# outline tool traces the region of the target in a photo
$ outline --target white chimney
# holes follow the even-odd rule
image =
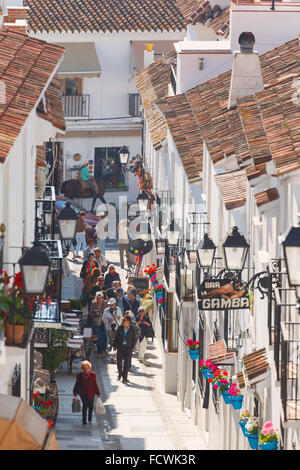
[[[146,49],[144,52],[144,68],[148,67],[148,66],[154,62],[154,55],[153,44],[145,44]]]
[[[236,105],[239,97],[250,95],[263,90],[264,89],[259,57],[258,53],[253,51],[253,47],[255,42],[255,36],[250,32],[244,32],[239,36],[240,51],[234,53],[232,72],[228,105],[228,109]]]

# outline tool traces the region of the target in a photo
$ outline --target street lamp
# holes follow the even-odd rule
[[[33,243],[33,247],[26,251],[25,253],[19,261],[25,293],[32,295],[42,295],[46,289],[46,285],[51,264],[51,261],[45,248],[37,241]]]
[[[139,207],[140,212],[146,211],[148,207],[148,204],[150,200],[150,198],[146,191],[144,189],[139,195],[137,198],[137,200]]]
[[[178,245],[178,242],[180,234],[180,229],[178,225],[173,218],[167,230],[166,235],[167,233],[167,238],[168,244],[170,247],[174,247]]]
[[[75,211],[71,206],[71,202],[67,202],[65,207],[62,209],[57,218],[59,224],[60,232],[62,240],[72,240],[75,238],[77,221],[78,220],[77,215]]]
[[[299,226],[291,228],[285,239],[282,244],[283,246],[284,257],[286,265],[288,278],[290,286],[296,287],[296,292],[298,299],[300,292],[300,271],[299,267],[300,253],[300,224]]]
[[[200,264],[201,267],[210,267],[212,266],[215,255],[216,247],[212,240],[208,235],[209,234],[205,233],[204,236],[203,240],[201,240],[197,248]]]
[[[223,252],[225,265],[227,270],[232,271],[242,271],[245,265],[246,260],[249,249],[249,245],[246,240],[244,236],[238,231],[238,227],[234,226],[231,233],[227,235],[227,236],[222,246],[223,248]]]
[[[120,150],[119,152],[120,162],[122,165],[126,165],[128,162],[129,157],[130,153],[127,147],[125,146],[123,146]]]

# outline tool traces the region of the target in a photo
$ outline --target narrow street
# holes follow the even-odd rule
[[[75,381],[75,376],[80,366],[80,359],[74,362],[72,376],[68,373],[65,362],[61,369],[57,371],[56,377],[59,391],[59,411],[55,431],[60,450],[162,450],[192,450],[205,448],[197,427],[191,421],[186,414],[182,412],[175,396],[163,392],[161,386],[162,360],[158,345],[158,341],[149,339],[146,357],[147,364],[140,364],[134,352],[131,372],[129,376],[130,383],[126,385],[117,381],[117,366],[105,357],[98,359],[93,351],[91,358],[93,369],[96,373],[106,411],[106,415],[93,417],[93,422],[85,426],[81,424],[81,414],[73,414],[71,410],[72,392]],[[80,260],[73,261],[69,256],[69,263],[72,275],[64,281],[63,298],[79,296],[81,288],[81,280],[78,275],[81,265]],[[114,263],[122,281],[122,286],[127,286],[126,277],[126,271],[120,269],[118,250],[106,251],[108,260]]]

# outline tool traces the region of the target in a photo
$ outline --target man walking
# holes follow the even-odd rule
[[[110,346],[110,350],[112,350],[114,337],[117,329],[121,324],[122,318],[122,313],[120,308],[116,306],[116,298],[110,298],[108,302],[108,308],[104,309],[103,320],[106,329],[108,333],[108,337]],[[115,358],[111,357],[112,362],[116,362]]]
[[[122,379],[123,383],[128,383],[128,373],[130,365],[130,361],[133,349],[137,341],[137,335],[136,330],[131,324],[131,318],[126,315],[123,319],[122,324],[117,330],[113,342],[113,349],[118,351],[117,352],[118,381]]]
[[[124,252],[126,252],[126,249],[129,241],[128,236],[128,227],[127,229],[128,219],[124,219],[119,222],[118,229],[118,241],[120,260],[121,268],[124,269]]]
[[[92,254],[96,257],[95,252],[95,243],[93,238],[89,238],[87,242],[88,244],[88,245],[84,251],[83,254],[84,261],[86,261],[91,253]]]
[[[77,222],[76,231],[76,256],[78,259],[79,255],[79,250],[82,249],[83,253],[86,248],[86,243],[85,230],[87,226],[87,225],[84,221],[85,215],[86,215],[84,211],[80,211],[79,218]],[[74,254],[72,258],[75,258]]]

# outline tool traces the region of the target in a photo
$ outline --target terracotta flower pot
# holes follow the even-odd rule
[[[5,332],[6,344],[20,344],[23,342],[25,327],[24,325],[13,325],[9,323],[6,323],[5,328]]]

